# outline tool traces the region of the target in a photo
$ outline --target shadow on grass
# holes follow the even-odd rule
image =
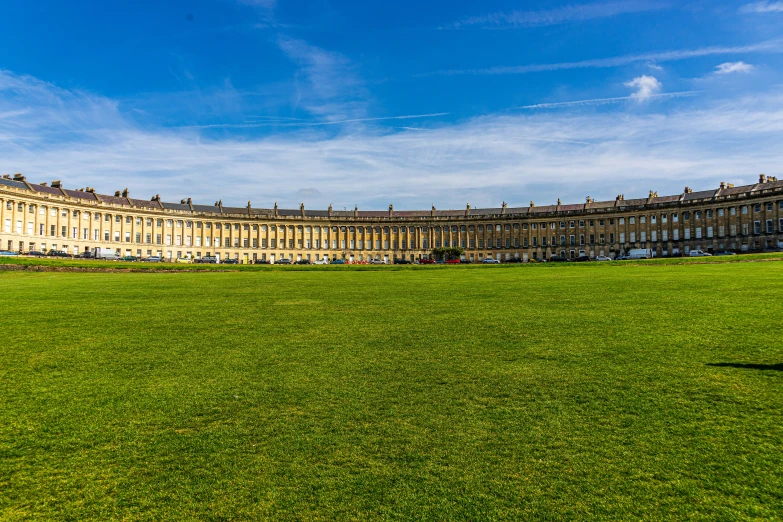
[[[779,371],[783,371],[783,363],[774,364],[734,363],[707,363],[707,366],[724,367],[728,367],[745,369],[764,370]]]

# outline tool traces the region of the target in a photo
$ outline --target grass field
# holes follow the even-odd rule
[[[484,267],[480,269],[358,270],[267,270],[214,273],[114,273],[0,272],[5,308],[0,325],[0,520],[360,520],[773,519],[783,517],[783,261],[724,264],[598,264],[549,267]]]

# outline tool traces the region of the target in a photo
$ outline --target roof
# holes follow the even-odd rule
[[[0,185],[26,190],[30,190],[23,182],[7,179],[0,177]]]
[[[128,199],[133,206],[139,207],[150,208],[154,208],[158,209],[162,208],[159,201],[155,200],[143,200],[128,198]]]
[[[129,202],[127,198],[118,196],[111,196],[99,194],[96,194],[97,198],[101,201],[106,203],[110,203],[122,205],[129,205]]]
[[[30,184],[33,189],[37,192],[54,195],[63,196],[63,192],[57,187],[46,186],[38,184]]]
[[[162,207],[166,209],[172,210],[187,211],[191,211],[190,205],[186,204],[179,203],[175,203],[161,202]]]
[[[304,210],[304,216],[310,218],[351,218],[376,219],[401,218],[469,218],[492,219],[501,217],[532,216],[560,212],[564,213],[616,208],[625,210],[649,205],[667,205],[725,198],[726,197],[766,193],[783,189],[783,179],[729,188],[706,190],[658,197],[629,199],[625,200],[591,201],[583,203],[538,206],[530,207],[500,207],[433,210],[337,210]],[[161,202],[157,199],[149,200],[132,199],[128,197],[105,195],[83,190],[74,190],[4,178],[0,178],[0,187],[9,187],[24,190],[33,190],[41,194],[64,196],[84,201],[92,201],[118,205],[130,205],[137,208],[156,209],[165,209],[183,212],[194,212],[221,215],[247,215],[249,211],[252,216],[276,216],[290,218],[301,218],[303,214],[302,208],[286,209],[236,207],[222,207],[218,205],[208,205]]]
[[[684,196],[683,200],[686,201],[701,199],[708,199],[712,198],[716,194],[717,190],[709,190],[707,191],[703,191],[687,193]]]

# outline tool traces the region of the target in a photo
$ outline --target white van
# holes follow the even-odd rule
[[[712,256],[712,254],[710,254],[701,250],[691,250],[689,255],[691,256],[689,257],[701,257]]]
[[[120,256],[116,253],[114,249],[108,248],[97,248],[95,252],[95,259],[104,260],[119,260]]]
[[[652,249],[631,249],[625,258],[626,259],[649,259],[653,257]]]

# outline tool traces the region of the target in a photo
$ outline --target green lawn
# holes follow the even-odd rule
[[[368,520],[776,519],[783,515],[783,261],[722,264],[607,264],[391,270],[267,270],[215,273],[110,273],[0,272],[0,291],[5,298],[0,333],[0,520]]]

